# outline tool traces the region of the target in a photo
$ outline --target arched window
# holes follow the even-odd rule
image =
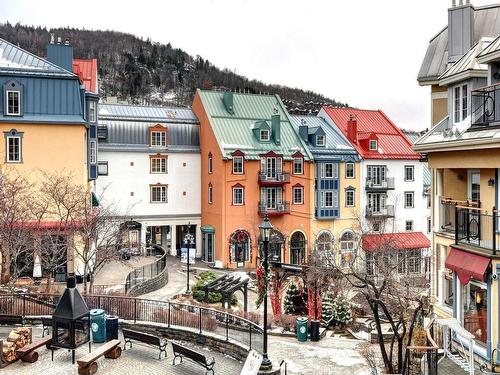
[[[283,247],[285,240],[285,236],[280,232],[278,230],[272,229],[269,245],[269,251],[268,255],[269,257],[269,261],[278,262],[282,262]],[[264,258],[262,246],[260,246],[261,249],[260,258],[262,262]],[[262,242],[259,235],[259,244],[262,244]]]
[[[316,251],[318,256],[325,261],[329,261],[329,260],[333,261],[333,236],[330,231],[324,230],[317,236],[316,241]]]
[[[305,263],[305,254],[306,240],[304,234],[298,231],[293,233],[290,239],[290,263],[298,265]]]
[[[213,173],[213,158],[212,153],[209,153],[208,156],[208,163],[207,170],[208,168],[208,173],[211,174]]]
[[[237,230],[232,234],[230,239],[231,249],[231,256],[232,262],[242,263],[250,261],[250,237],[248,233],[244,230]]]
[[[348,230],[341,234],[340,240],[341,266],[346,267],[350,265],[354,259],[355,245],[356,240],[354,232]]]

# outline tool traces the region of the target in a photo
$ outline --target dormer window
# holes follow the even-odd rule
[[[150,139],[150,146],[153,147],[166,147],[167,145],[167,128],[159,124],[149,129]]]
[[[270,131],[266,129],[261,129],[260,132],[260,141],[264,141],[266,142],[270,140]]]
[[[324,147],[325,145],[325,136],[323,135],[316,135],[316,146],[320,147]]]
[[[18,91],[12,91],[8,90],[7,92],[6,90],[7,102],[7,115],[20,115],[20,109],[21,105],[20,92]]]
[[[468,115],[468,85],[462,85],[454,87],[454,122],[459,122],[464,120]]]
[[[377,151],[378,149],[378,141],[376,140],[370,140],[369,143],[369,150],[372,151]]]

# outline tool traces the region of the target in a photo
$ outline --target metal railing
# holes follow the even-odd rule
[[[403,375],[437,375],[438,373],[439,348],[432,336],[432,333],[434,329],[434,320],[433,319],[425,329],[426,335],[426,346],[407,346],[406,351],[405,366],[403,370]]]
[[[158,323],[163,324],[167,327],[182,328],[194,331],[200,335],[208,334],[217,336],[222,340],[228,341],[232,340],[262,353],[263,347],[263,331],[261,327],[249,320],[232,314],[209,308],[165,301],[150,300],[130,297],[111,296],[82,295],[89,309],[102,309],[108,314],[115,315],[124,320],[145,323]],[[0,294],[0,311],[5,314],[21,315],[26,318],[52,315],[61,295],[57,294]]]
[[[500,99],[500,84],[493,85],[476,89],[471,92],[472,110],[472,126],[478,126],[476,127],[495,125],[500,125],[500,101],[496,98]]]
[[[270,208],[264,203],[260,203],[258,209],[259,214],[263,214],[274,215],[281,214],[290,213],[290,203],[289,201],[285,201],[283,202],[275,205],[275,208]]]
[[[455,200],[450,198],[440,197],[440,219],[439,232],[443,233],[447,233],[454,234],[456,226],[456,207],[459,206],[471,207],[480,208],[480,202],[478,202],[467,200],[464,201],[460,200]]]
[[[366,217],[394,217],[395,215],[394,210],[394,206],[392,205],[386,205],[386,206],[375,209],[372,207],[367,206],[365,211]]]
[[[267,171],[259,171],[259,182],[266,183],[289,183],[290,181],[290,173],[288,172],[279,172],[267,173]]]
[[[499,212],[493,207],[491,211],[483,208],[461,206],[457,206],[455,213],[455,244],[464,244],[485,249],[490,250],[495,254],[499,250],[498,239],[498,232]]]
[[[153,250],[164,252],[163,253],[160,258],[153,262],[144,266],[136,268],[130,272],[127,276],[125,284],[125,294],[133,287],[151,279],[157,276],[165,270],[167,265],[166,259],[167,253],[162,247],[155,245],[147,248],[149,255],[153,254]]]
[[[373,179],[369,178],[366,178],[365,185],[366,189],[371,190],[393,190],[395,187],[394,183],[394,179],[393,177],[389,177],[382,180]]]

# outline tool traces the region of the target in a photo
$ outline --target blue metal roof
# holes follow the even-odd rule
[[[355,160],[359,160],[359,158],[356,151],[345,138],[344,136],[326,123],[324,119],[320,117],[303,115],[305,116],[290,116],[292,120],[292,123],[298,130],[300,125],[308,125],[308,133],[311,134],[311,130],[316,131],[319,127],[323,130],[326,136],[326,147],[315,147],[310,142],[306,142],[306,145],[313,156],[315,160],[324,159],[331,159],[333,157],[337,158],[343,155],[348,155]]]

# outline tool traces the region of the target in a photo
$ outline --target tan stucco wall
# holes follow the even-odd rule
[[[436,152],[428,153],[428,163],[430,168],[450,168],[454,169],[475,168],[500,168],[500,149],[494,148],[495,149],[481,150],[458,151]]]

